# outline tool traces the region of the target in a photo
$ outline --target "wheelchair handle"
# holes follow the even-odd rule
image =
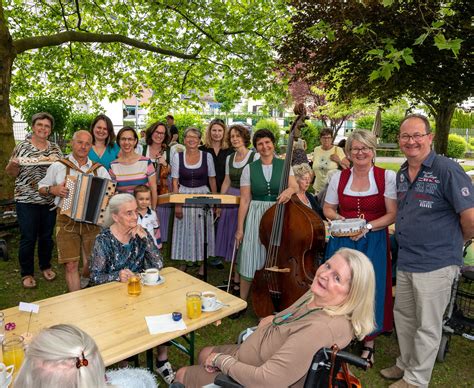
[[[369,363],[367,360],[355,355],[345,351],[338,351],[336,357],[336,358],[349,364],[365,370],[369,369]],[[330,360],[330,354],[331,356],[332,352],[331,348],[325,348],[323,349],[324,353],[328,354]]]

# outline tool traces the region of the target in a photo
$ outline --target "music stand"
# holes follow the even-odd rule
[[[204,230],[203,237],[203,267],[204,271],[203,276],[203,280],[207,283],[207,258],[208,260],[207,253],[208,244],[207,237],[207,218],[211,209],[211,205],[221,205],[221,200],[216,198],[208,197],[197,197],[193,198],[189,198],[185,199],[185,204],[199,206],[203,209],[203,226]]]
[[[207,247],[208,249],[206,220],[210,210],[211,205],[238,205],[240,202],[240,197],[226,194],[196,194],[190,193],[186,194],[180,193],[171,193],[158,196],[158,205],[167,205],[174,204],[172,205],[180,204],[192,206],[198,206],[202,207],[204,214],[204,222],[203,220],[204,230],[203,263],[204,269],[203,280],[207,282]]]

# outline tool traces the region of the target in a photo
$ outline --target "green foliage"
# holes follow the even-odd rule
[[[467,149],[467,143],[463,137],[455,134],[450,134],[448,140],[448,146],[446,155],[449,157],[454,158],[459,158],[463,157]]]
[[[58,141],[64,139],[68,120],[71,113],[71,108],[69,103],[65,99],[49,95],[40,95],[26,99],[22,104],[20,108],[23,119],[28,123],[28,130],[31,130],[31,119],[33,115],[39,112],[47,112],[51,114],[55,120],[55,124],[52,132],[56,134]]]
[[[222,81],[219,85],[215,93],[215,98],[217,102],[221,103],[220,111],[229,113],[241,99],[242,94],[238,86],[237,82],[234,81],[234,78],[229,77]]]
[[[261,129],[267,129],[271,131],[274,135],[275,136],[276,144],[279,144],[280,139],[281,135],[280,132],[282,129],[275,120],[271,119],[261,119],[256,123],[254,132],[255,131]]]
[[[474,128],[474,114],[471,112],[465,112],[461,109],[456,109],[453,115],[453,117],[451,123],[451,127],[454,128],[464,128],[462,129],[470,128]]]
[[[175,120],[175,124],[178,129],[179,133],[179,138],[182,142],[182,135],[185,130],[189,127],[195,127],[201,130],[204,138],[204,131],[206,127],[206,124],[201,115],[194,113],[185,113],[178,113],[172,114]],[[147,127],[153,123],[159,121],[166,123],[166,115],[170,113],[167,110],[167,113],[159,116],[151,115],[148,116]]]
[[[403,116],[398,114],[392,113],[383,113],[381,121],[382,123],[382,132],[381,141],[384,143],[396,143],[401,120],[403,119]],[[374,116],[364,116],[356,120],[356,125],[358,129],[362,129],[371,130],[373,126],[375,118]]]
[[[321,127],[312,122],[308,120],[306,122],[306,126],[301,129],[301,138],[306,141],[307,147],[306,151],[307,153],[312,152],[317,145],[319,145],[319,128]]]
[[[65,139],[71,139],[75,131],[81,130],[85,130],[89,131],[92,122],[97,115],[98,114],[92,113],[88,113],[77,111],[73,111],[70,116],[67,125],[65,135]]]
[[[287,69],[294,69],[294,78],[316,85],[321,84],[341,102],[349,102],[355,98],[367,98],[369,102],[375,102],[384,105],[403,96],[416,103],[423,102],[437,122],[436,151],[441,154],[446,152],[451,116],[455,106],[470,97],[474,88],[474,79],[471,75],[472,61],[472,0],[455,0],[448,2],[429,0],[418,2],[416,7],[409,1],[359,1],[345,2],[317,0],[301,0],[293,3],[297,11],[291,16],[292,29],[279,48],[280,59]],[[314,25],[327,33],[331,31],[333,38],[329,39],[317,34]],[[412,23],[416,19],[421,23]]]

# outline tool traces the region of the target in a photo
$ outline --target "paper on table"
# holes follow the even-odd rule
[[[172,313],[154,316],[146,316],[145,318],[150,334],[156,334],[170,332],[174,331],[185,330],[187,327],[183,320],[183,319],[177,322],[172,319]]]

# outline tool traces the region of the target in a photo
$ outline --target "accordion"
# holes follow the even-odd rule
[[[110,199],[115,193],[115,184],[110,179],[102,178],[96,176],[84,174],[80,174],[76,176],[66,175],[66,186],[69,190],[68,196],[62,199],[59,205],[61,209],[60,213],[65,215],[76,221],[100,225],[104,222],[104,213]]]

